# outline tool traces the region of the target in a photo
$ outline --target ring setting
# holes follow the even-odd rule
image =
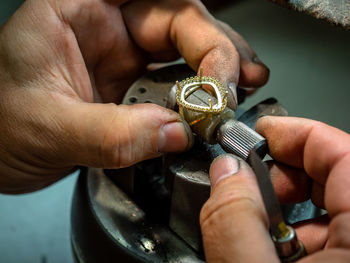
[[[227,103],[227,93],[220,82],[216,79],[212,77],[206,76],[195,76],[193,77],[187,78],[179,83],[180,82],[176,82],[177,86],[176,96],[176,100],[181,112],[181,108],[197,112],[214,114],[218,114],[224,111],[226,107]],[[212,99],[208,99],[208,106],[202,105],[198,105],[188,102],[187,99],[191,94],[200,89],[201,89],[212,95],[217,99],[214,105]],[[206,88],[202,85],[205,85],[211,87],[211,89]]]

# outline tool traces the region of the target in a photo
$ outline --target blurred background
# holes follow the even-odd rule
[[[291,115],[314,119],[322,121],[346,131],[350,132],[349,102],[350,94],[350,32],[311,17],[285,9],[267,1],[257,0],[246,0],[242,1],[231,1],[229,6],[215,11],[216,17],[228,23],[244,37],[256,51],[260,58],[271,70],[270,80],[266,86],[253,96],[247,99],[242,106],[247,109],[264,99],[271,97],[275,97],[284,105]],[[28,263],[72,263],[69,234],[70,228],[70,206],[73,189],[78,175],[74,174],[46,189],[30,194],[16,196],[0,195],[0,262],[9,263],[19,262]],[[17,0],[0,1],[0,25],[6,22],[23,1]]]

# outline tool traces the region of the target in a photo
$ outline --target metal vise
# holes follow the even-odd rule
[[[201,139],[197,138],[192,149],[186,153],[176,154],[169,154],[163,157],[143,162],[128,168],[115,170],[89,169],[82,169],[76,188],[72,208],[72,245],[76,261],[80,263],[105,262],[110,262],[117,259],[121,262],[201,262],[205,260],[202,251],[199,221],[199,213],[202,206],[209,196],[210,192],[210,183],[208,173],[210,164],[214,158],[226,152],[217,144],[209,144]],[[175,97],[173,87],[176,80],[180,80],[195,74],[187,65],[174,65],[150,72],[135,82],[130,88],[125,96],[123,103],[131,105],[137,103],[154,103],[168,108],[176,109]],[[258,118],[263,115],[287,115],[286,111],[275,99],[270,98],[245,111],[238,107],[235,118],[253,129]]]

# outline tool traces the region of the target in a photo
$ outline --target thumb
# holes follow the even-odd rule
[[[153,158],[159,156],[164,152],[174,152],[183,151],[187,149],[191,146],[192,138],[191,130],[187,123],[183,122],[177,113],[154,104],[141,104],[130,106],[125,105],[86,103],[79,103],[65,115],[70,118],[63,120],[70,136],[66,136],[68,141],[64,142],[68,146],[75,164],[94,167],[113,168],[117,168],[126,167],[143,160]],[[75,142],[69,142],[73,137]]]
[[[267,218],[255,177],[249,166],[242,160],[232,155],[223,155],[214,160],[211,166],[210,173],[212,188],[212,192],[210,197],[203,207],[200,216],[200,221],[203,238],[204,248],[207,262],[279,262],[275,249],[270,237],[267,224]]]

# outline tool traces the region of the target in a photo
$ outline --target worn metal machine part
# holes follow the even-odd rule
[[[203,262],[196,253],[180,238],[170,230],[166,224],[160,224],[148,219],[146,213],[125,193],[100,169],[83,170],[75,190],[72,211],[72,245],[76,260],[76,262],[94,263],[101,262],[110,262],[114,260],[121,262]]]
[[[210,185],[208,173],[210,164],[214,158],[225,152],[218,144],[209,144],[197,137],[193,148],[185,153],[167,155],[163,158],[146,161],[129,168],[114,170],[90,169],[83,169],[76,187],[72,207],[72,246],[77,262],[81,263],[106,262],[117,260],[124,262],[204,262],[201,244],[201,234],[198,220],[200,209],[209,196],[210,190]],[[175,65],[148,73],[133,84],[124,98],[124,104],[145,103],[155,103],[162,106],[175,107],[173,85],[175,81],[193,75],[193,71],[185,65]],[[286,115],[285,109],[274,99],[267,99],[246,112],[239,108],[236,112],[236,119],[243,121],[253,129],[258,116],[270,114],[275,115]],[[296,222],[301,217],[298,212],[294,218]]]

